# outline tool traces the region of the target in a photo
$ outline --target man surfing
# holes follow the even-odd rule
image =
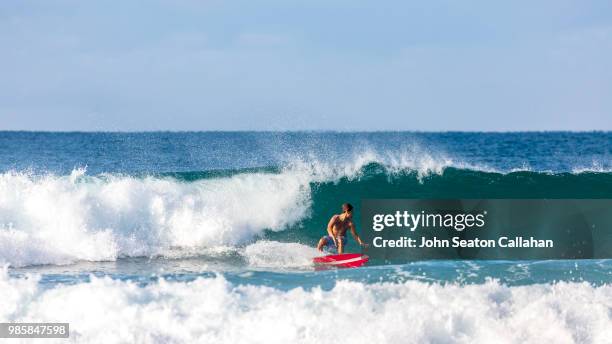
[[[367,246],[361,239],[357,233],[352,218],[352,214],[353,206],[349,203],[344,203],[342,206],[342,214],[333,215],[327,226],[327,231],[328,235],[322,237],[319,241],[317,247],[318,251],[322,251],[324,247],[328,247],[337,249],[338,254],[342,254],[346,243],[346,233],[347,229],[350,229],[351,234],[361,247],[365,247]]]

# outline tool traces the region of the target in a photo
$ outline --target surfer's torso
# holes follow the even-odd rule
[[[335,238],[336,237],[344,237],[346,234],[347,229],[349,228],[352,223],[352,219],[345,217],[343,213],[339,215],[335,215],[333,219],[332,232]]]

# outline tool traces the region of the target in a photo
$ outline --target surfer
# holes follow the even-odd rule
[[[339,254],[343,253],[346,242],[346,231],[350,228],[350,233],[360,246],[365,247],[366,245],[356,232],[355,226],[352,217],[353,206],[349,203],[344,203],[342,206],[342,214],[333,215],[327,226],[327,231],[328,235],[322,237],[319,241],[317,247],[318,251],[322,251],[325,246],[332,248],[336,248]]]

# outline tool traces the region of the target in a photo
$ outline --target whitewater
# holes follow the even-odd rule
[[[325,231],[326,223],[344,201],[355,204],[358,219],[360,199],[373,198],[612,198],[612,133],[89,133],[34,133],[0,132],[0,301],[0,322],[38,321],[71,322],[71,342],[87,343],[118,342],[157,343],[227,342],[246,343],[274,342],[323,343],[342,341],[393,343],[530,343],[607,343],[612,336],[612,260],[606,258],[550,261],[499,261],[425,260],[393,265],[377,260],[362,269],[314,271],[310,260],[319,254],[313,247]],[[355,252],[360,248],[350,239],[347,250]]]
[[[148,343],[228,342],[235,343],[335,343],[339,339],[361,343],[411,343],[434,342],[479,343],[569,343],[582,342],[603,343],[612,338],[612,321],[609,313],[612,306],[612,285],[595,287],[586,283],[564,283],[511,287],[492,281],[477,285],[431,284],[415,281],[400,283],[363,283],[339,280],[331,290],[297,288],[285,291],[265,286],[235,285],[220,276],[179,283],[164,280],[142,287],[133,283],[104,278],[93,278],[90,282],[73,285],[64,285],[48,290],[41,289],[35,278],[9,279],[4,272],[0,277],[0,321],[50,321],[58,318],[71,323],[71,341],[93,343],[123,342]]]

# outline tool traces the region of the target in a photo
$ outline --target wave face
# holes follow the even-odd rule
[[[207,248],[243,246],[260,239],[313,245],[323,233],[327,221],[344,201],[358,205],[362,198],[612,198],[612,172],[551,173],[520,171],[505,173],[487,171],[428,156],[409,160],[378,161],[376,156],[364,155],[345,163],[335,164],[295,162],[284,167],[210,172],[184,172],[137,176],[117,174],[86,175],[83,169],[74,170],[70,175],[40,175],[12,172],[0,173],[0,260],[15,266],[39,264],[65,264],[80,260],[100,261],[115,260],[119,257],[197,255]]]
[[[339,337],[348,342],[395,343],[451,342],[468,343],[543,343],[604,343],[612,337],[612,321],[608,313],[612,305],[612,286],[562,282],[551,284],[509,287],[492,280],[478,285],[434,284],[419,282],[365,284],[339,280],[331,290],[297,288],[286,291],[263,286],[232,284],[222,277],[199,278],[191,282],[169,282],[164,280],[141,287],[132,282],[93,277],[91,282],[59,286],[49,289],[41,288],[36,278],[7,278],[6,270],[0,274],[0,322],[39,322],[56,321],[59,313],[63,320],[70,323],[71,341],[82,343],[120,342],[139,343],[237,343],[336,343]]]

